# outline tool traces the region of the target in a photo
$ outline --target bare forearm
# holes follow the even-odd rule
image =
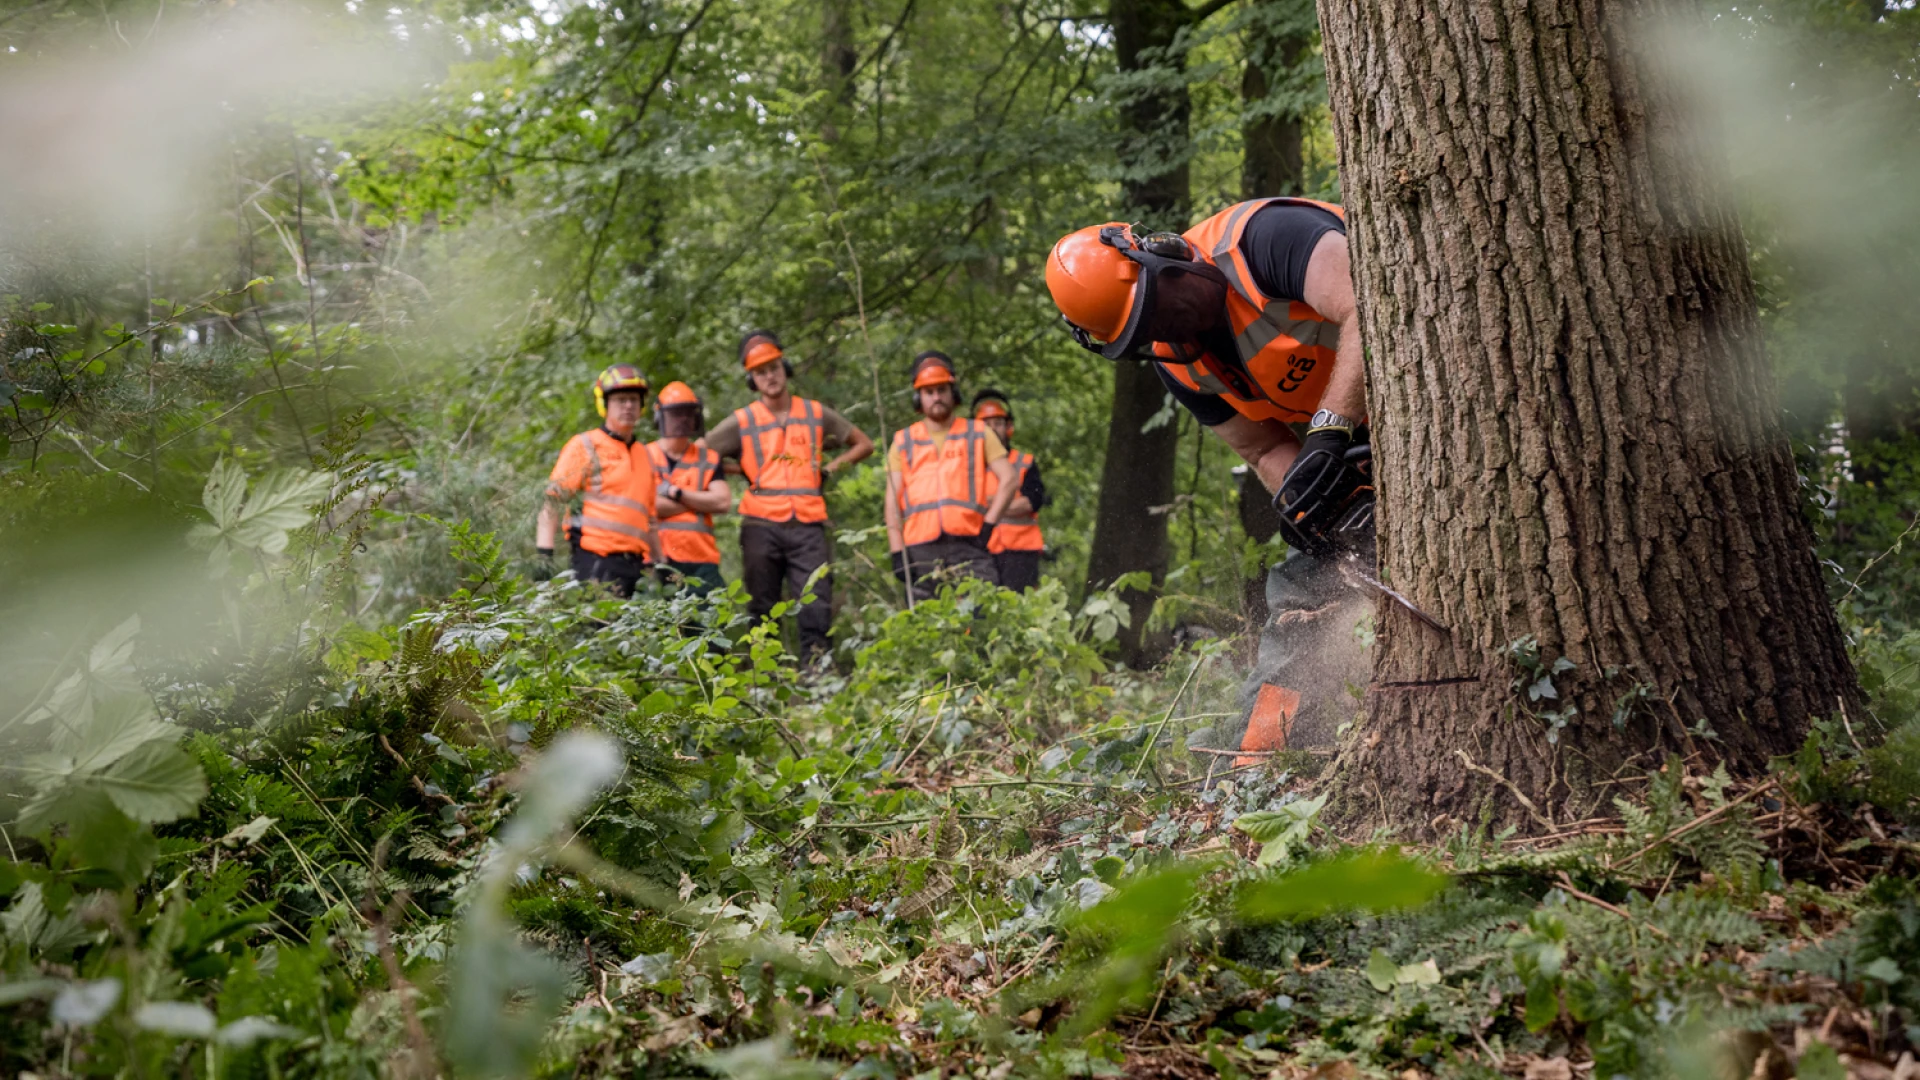
[[[1269,448],[1256,459],[1249,462],[1270,494],[1277,492],[1283,480],[1298,454],[1299,448],[1298,443],[1288,442]]]
[[[1031,516],[1035,511],[1031,501],[1024,495],[1017,493],[1007,506],[1005,513],[1012,516],[1019,517]]]
[[[1010,503],[1019,494],[1017,484],[1017,472],[1010,463],[1003,459],[990,464],[989,468],[998,481],[998,489],[985,514],[985,520],[990,524],[997,524],[1004,516]]]
[[[889,470],[883,507],[883,518],[887,532],[890,552],[898,552],[904,548],[903,530],[897,500],[897,482],[895,474]]]
[[[550,550],[554,548],[558,530],[558,511],[554,502],[550,500],[543,502],[538,512],[536,522],[536,548],[542,550]]]
[[[1367,416],[1365,384],[1365,360],[1356,316],[1342,324],[1334,367],[1320,403],[1321,407],[1355,420],[1364,421]]]
[[[849,439],[850,444],[848,449],[828,463],[824,470],[830,473],[838,472],[869,457],[874,452],[874,445],[871,438],[857,428],[851,432]]]

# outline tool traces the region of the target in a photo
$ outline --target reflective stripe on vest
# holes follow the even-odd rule
[[[600,428],[575,436],[562,451],[556,473],[546,492],[551,499],[570,501],[577,492],[582,500],[579,516],[569,516],[569,524],[578,523],[580,548],[597,555],[633,554],[652,558],[645,536],[654,523],[654,471],[644,445],[623,443]],[[564,472],[573,472],[562,482]]]
[[[719,564],[721,555],[712,530],[712,515],[687,510],[664,518],[657,524],[666,558],[677,563]],[[673,458],[662,440],[648,445],[657,481],[669,483],[685,491],[705,492],[718,472],[720,461],[718,454],[704,448],[689,447],[692,458]]]
[[[751,486],[738,505],[741,515],[772,521],[796,520],[809,523],[826,521],[827,511],[821,492],[820,456],[824,431],[824,408],[816,401],[794,398],[786,418],[777,417],[761,400],[733,413],[741,431],[741,467]]]
[[[989,539],[988,551],[996,554],[1009,551],[1040,551],[1044,549],[1044,540],[1036,512],[1023,515],[1005,514]],[[1029,452],[1009,449],[1008,460],[1016,469],[1016,488],[1023,485],[1034,459]],[[998,481],[990,471],[987,475],[986,498],[989,505],[997,492]]]
[[[1248,223],[1257,210],[1273,204],[1313,206],[1327,211],[1344,221],[1344,211],[1336,205],[1306,199],[1274,198],[1241,202],[1211,217],[1183,234],[1201,258],[1220,269],[1231,287],[1226,301],[1239,361],[1245,365],[1260,398],[1240,397],[1202,361],[1179,363],[1171,346],[1155,345],[1162,367],[1181,384],[1201,393],[1223,397],[1237,412],[1256,420],[1305,421],[1319,405],[1338,346],[1340,328],[1302,301],[1266,298],[1258,289],[1239,246]],[[1224,363],[1233,358],[1213,358]]]
[[[985,464],[985,436],[988,430],[978,421],[956,418],[936,451],[932,431],[924,419],[895,434],[893,449],[903,460],[904,471],[898,482],[897,502],[902,514],[904,540],[909,546],[930,543],[943,536],[976,537],[982,527],[987,476]]]

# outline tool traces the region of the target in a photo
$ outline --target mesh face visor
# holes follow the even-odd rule
[[[663,437],[698,437],[702,432],[702,407],[697,404],[659,405],[659,422],[660,432]]]
[[[1139,239],[1127,227],[1109,226],[1100,230],[1100,240],[1140,266],[1140,275],[1128,318],[1114,339],[1104,345],[1097,343],[1088,332],[1068,321],[1068,325],[1080,346],[1112,360],[1146,357],[1153,343],[1147,326],[1157,293],[1157,280],[1160,273],[1195,274],[1225,284],[1225,276],[1215,267],[1197,259],[1191,245],[1179,234],[1161,232]]]

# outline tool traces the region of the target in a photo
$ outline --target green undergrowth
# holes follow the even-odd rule
[[[1493,1075],[1574,1061],[1598,1076],[1845,1074],[1841,1059],[1892,1063],[1920,1037],[1920,914],[1909,640],[1867,640],[1861,654],[1876,712],[1823,724],[1762,790],[1671,761],[1617,803],[1615,822],[1544,846],[1474,827],[1419,850],[1333,836],[1317,818],[1328,794],[1276,763],[1215,777],[1182,746],[1233,700],[1236,669],[1222,644],[1192,648],[1149,674],[1114,669],[1106,651],[1127,609],[1102,594],[1075,608],[1056,584],[1022,596],[970,583],[907,611],[855,612],[836,672],[800,677],[772,627],[750,624],[738,593],[703,602],[651,592],[624,603],[565,578],[535,586],[518,579],[492,536],[442,525],[462,587],[398,625],[360,626],[330,592],[355,554],[351,471],[255,475],[224,465],[206,489],[200,614],[116,613],[71,639],[42,634],[9,658],[0,961],[0,1067],[19,1075],[1063,1076],[1068,1075]],[[300,501],[316,499],[344,519],[322,534]]]

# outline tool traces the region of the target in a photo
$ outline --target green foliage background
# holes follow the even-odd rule
[[[0,215],[0,870],[0,1066],[41,1074],[809,1073],[807,1058],[870,1077],[946,1062],[1075,1076],[1139,1063],[1143,1037],[1223,1075],[1318,1061],[1475,1074],[1488,1061],[1584,1052],[1626,1075],[1688,1075],[1709,1032],[1791,1030],[1815,1005],[1768,996],[1780,979],[1880,1013],[1888,1036],[1915,1041],[1915,895],[1899,872],[1858,894],[1764,844],[1759,816],[1718,778],[1670,768],[1619,808],[1624,834],[1566,851],[1522,851],[1473,824],[1419,865],[1332,838],[1288,782],[1317,763],[1291,760],[1203,789],[1216,764],[1179,754],[1186,733],[1233,706],[1231,649],[1189,643],[1159,672],[1116,671],[1105,648],[1125,607],[1082,587],[1111,377],[1060,330],[1038,270],[1055,236],[1122,215],[1114,106],[1143,87],[1185,84],[1194,99],[1193,204],[1208,211],[1240,197],[1241,124],[1278,109],[1305,119],[1306,195],[1339,195],[1313,51],[1261,101],[1240,96],[1249,30],[1312,19],[1298,1],[1229,4],[1147,73],[1117,74],[1102,7],[1034,4],[401,1],[310,5],[301,31],[405,72],[408,93],[347,80],[325,93],[168,97],[183,152],[120,165],[166,198],[142,215],[78,199],[56,220]],[[1915,334],[1915,15],[1907,9],[1799,0],[1718,15],[1737,30],[1702,55],[1731,69],[1728,140],[1808,497],[1874,710],[1823,728],[1782,772],[1797,805],[1892,832],[1841,856],[1911,858],[1920,641]],[[902,613],[880,545],[878,467],[839,479],[839,670],[799,682],[771,629],[666,596],[629,603],[523,579],[537,492],[560,441],[592,423],[586,381],[614,360],[700,388],[713,418],[746,400],[733,348],[751,326],[781,332],[807,394],[827,399],[877,437],[906,421],[905,358],[932,345],[960,357],[964,386],[1005,388],[1051,485],[1049,584],[1029,597],[970,587]],[[226,41],[229,7],[51,1],[0,11],[0,87],[27,117],[87,117],[131,102],[85,95],[182,42]],[[1237,631],[1241,582],[1268,558],[1238,531],[1227,452],[1169,407],[1182,432],[1166,618]]]

